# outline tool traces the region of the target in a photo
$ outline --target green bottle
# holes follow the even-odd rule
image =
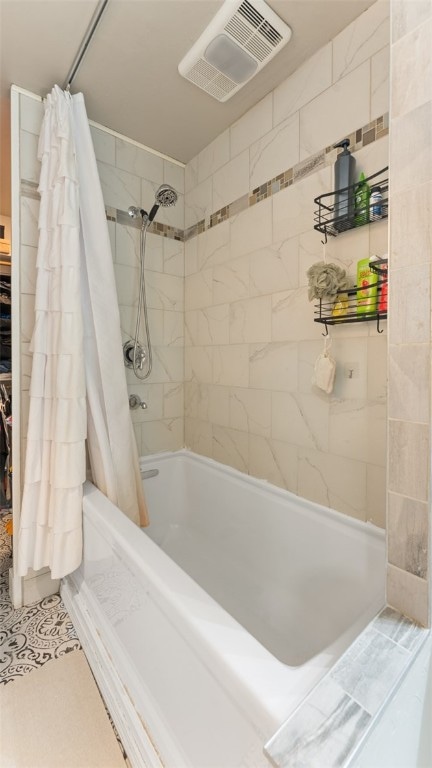
[[[355,189],[354,221],[356,227],[368,223],[369,219],[369,211],[370,189],[363,172],[362,172],[358,183]]]

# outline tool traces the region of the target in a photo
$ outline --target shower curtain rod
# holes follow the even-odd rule
[[[76,75],[90,43],[107,5],[110,0],[99,0],[99,2],[86,33],[83,39],[77,54],[74,60],[67,77],[64,86],[63,85],[64,90],[69,89]]]

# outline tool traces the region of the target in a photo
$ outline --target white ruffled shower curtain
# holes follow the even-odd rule
[[[93,480],[103,493],[137,524],[146,525],[148,521],[140,475],[136,445],[129,412],[115,280],[104,206],[91,137],[82,93],[72,96],[55,86],[47,98],[37,157],[41,160],[39,233],[34,330],[31,347],[33,355],[24,485],[19,533],[18,570],[20,575],[49,566],[53,578],[60,578],[78,568],[82,557],[82,495],[86,472],[85,446],[87,441]]]

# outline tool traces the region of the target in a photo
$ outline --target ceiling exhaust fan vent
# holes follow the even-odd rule
[[[269,7],[264,0],[245,0],[235,3],[231,0],[225,0],[224,4],[195,44],[180,62],[178,69],[181,75],[220,101],[226,101],[248,82],[291,39],[291,29]]]

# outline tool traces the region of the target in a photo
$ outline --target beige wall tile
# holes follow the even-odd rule
[[[142,455],[146,455],[162,451],[173,450],[178,450],[184,445],[184,423],[182,418],[173,418],[144,423],[141,427],[141,447]]]
[[[289,445],[283,442],[271,440],[261,436],[249,434],[249,473],[255,477],[266,480],[275,485],[296,492],[297,482],[297,450],[295,446]]]
[[[386,468],[369,464],[367,466],[367,492],[366,515],[366,519],[375,525],[385,529],[386,527]]]
[[[332,85],[332,44],[329,43],[312,56],[274,90],[273,94],[274,106],[274,125],[277,125]]]
[[[184,246],[185,250],[185,276],[198,272],[198,256],[197,237],[195,237],[185,242]]]
[[[250,362],[250,386],[253,388],[280,391],[295,391],[297,387],[298,377],[297,346],[295,342],[277,342],[279,343],[251,344],[249,348]]]
[[[198,344],[198,310],[185,311],[185,346],[194,346]]]
[[[377,335],[376,333],[367,339],[367,395],[369,400],[377,400],[383,403],[387,402],[387,359],[388,355],[387,348],[387,339],[384,334]]]
[[[209,388],[209,411],[208,416],[210,423],[225,427],[235,426],[230,423],[229,410],[230,392],[229,387],[223,386],[217,386],[211,385]]]
[[[270,93],[249,110],[237,121],[230,128],[231,156],[233,158],[247,148],[256,141],[272,130],[272,110],[273,94]]]
[[[218,304],[220,305],[209,307],[206,309],[198,310],[197,315],[197,343],[203,345],[222,345],[229,344],[229,304]]]
[[[271,296],[263,296],[247,300],[235,302],[230,305],[229,326],[229,339],[230,343],[251,343],[264,341],[271,341]]]
[[[249,189],[252,190],[286,170],[294,166],[299,160],[299,116],[298,112],[280,123],[271,131],[250,146],[250,176]]]
[[[299,243],[298,238],[296,237],[283,241],[274,243],[265,248],[256,251],[251,254],[249,259],[250,269],[250,295],[268,294],[298,287],[299,282],[298,273],[298,261]]]
[[[429,618],[428,582],[390,564],[387,567],[387,603],[398,611],[424,626],[428,626]]]
[[[338,81],[329,88],[310,102],[300,110],[300,159],[304,159],[325,147],[334,143],[359,127],[368,123],[370,119],[370,63],[369,59]],[[320,128],[319,132],[315,129],[318,124]],[[345,107],[341,111],[341,103]]]
[[[299,469],[298,482],[298,491],[299,495],[359,519],[365,520],[366,514],[366,467],[365,463],[342,457],[335,457],[328,453],[298,448]]]
[[[392,0],[392,38],[393,42],[407,34],[416,27],[425,22],[432,16],[432,10],[430,0],[411,0],[408,2],[405,0]]]
[[[249,369],[248,348],[248,344],[234,344],[230,345],[213,347],[213,382],[220,385],[229,386],[247,387],[249,384]]]
[[[212,383],[213,379],[213,360],[212,347],[191,347],[189,348],[185,348],[185,377],[186,381],[193,379],[199,382],[208,383]]]
[[[152,347],[153,357],[153,362],[152,381],[161,382],[178,382],[184,380],[184,360],[183,347],[165,347]]]
[[[430,342],[430,308],[431,304],[430,281],[430,263],[394,270],[390,269],[389,292],[389,306],[391,310],[388,321],[389,333],[390,344],[417,343]]]
[[[197,453],[208,457],[212,457],[212,426],[209,422],[196,419],[186,418],[185,421],[185,446]]]
[[[146,276],[146,294],[148,307],[167,310],[180,311],[184,311],[184,280],[180,277],[166,274],[162,274],[148,270]]]
[[[429,507],[427,503],[417,501],[392,493],[388,493],[388,562],[425,580],[428,574]]]
[[[333,39],[333,81],[338,80],[367,60],[389,43],[390,30],[389,7],[387,0],[379,0],[363,13]]]
[[[22,294],[20,301],[20,321],[21,335],[20,333],[21,342],[30,342],[33,334],[35,318],[35,295],[31,294]]]
[[[40,204],[38,200],[21,196],[20,203],[20,223],[21,227],[20,236],[20,243],[23,245],[38,246],[39,237],[38,222]]]
[[[163,241],[163,271],[168,274],[184,277],[184,244],[178,241],[168,238],[159,237],[159,239]]]
[[[184,317],[183,312],[171,311],[164,311],[164,345],[169,346],[184,346]]]
[[[230,221],[228,220],[220,224],[207,230],[196,237],[197,246],[198,266],[200,270],[223,263],[229,260],[231,256],[230,251]]]
[[[249,260],[244,257],[231,260],[231,261],[213,268],[213,304],[221,304],[238,300],[249,297]]]
[[[191,310],[209,306],[212,304],[213,292],[213,271],[209,269],[187,276],[185,280],[185,310]]]
[[[389,374],[391,385],[389,391],[388,408],[389,418],[407,421],[430,423],[430,397],[431,352],[429,342],[424,344],[390,345],[389,350]]]
[[[212,177],[213,193],[213,210],[215,211],[234,201],[249,191],[249,152],[246,150],[221,167]]]
[[[32,133],[21,130],[20,133],[20,152],[19,156],[20,166],[20,179],[37,183],[38,183],[40,175],[41,165],[40,161],[37,159],[38,137]]]
[[[20,269],[21,289],[21,293],[30,294],[35,294],[36,284],[36,268],[37,248],[29,246],[22,245],[20,249]]]
[[[257,390],[234,387],[230,389],[229,400],[229,426],[235,429],[266,437],[270,437],[271,433],[271,393],[264,390]]]
[[[198,154],[198,183],[200,183],[212,175],[229,161],[230,156],[229,128],[221,134]]]
[[[392,48],[392,115],[393,119],[412,111],[427,102],[431,102],[432,86],[432,58],[430,54],[432,34],[432,18],[416,28],[407,35],[396,42]]]
[[[329,419],[330,407],[328,402],[312,394],[280,392],[272,392],[272,428],[271,432],[272,438],[293,445],[325,451],[329,450]]]
[[[391,265],[393,269],[408,267],[414,264],[421,264],[429,261],[432,250],[432,181],[411,188],[408,193],[404,190],[398,193],[392,194],[391,203],[392,207],[391,228]]]
[[[389,490],[425,502],[428,498],[430,464],[429,457],[430,448],[429,435],[428,425],[399,421],[390,419],[389,424]]]
[[[279,194],[247,209],[231,219],[231,256],[232,258],[253,252],[260,248],[264,248],[272,243],[273,239],[272,230],[272,204],[282,193]],[[284,239],[283,235],[276,239]]]
[[[301,328],[301,339],[315,339],[318,333],[317,326],[314,322],[314,316],[312,307],[307,298],[307,288],[301,288],[293,290],[272,294],[272,324],[271,337],[273,341],[296,341],[299,337],[299,328]]]
[[[390,65],[390,46],[386,46],[374,55],[371,60],[371,110],[370,119],[373,120],[385,114],[389,111],[390,92],[390,77],[389,73]]]
[[[181,383],[169,383],[163,385],[163,415],[165,418],[178,417],[184,417],[184,385],[182,381]]]
[[[249,456],[249,446],[247,433],[215,425],[214,424],[212,432],[212,456],[215,460],[246,473],[248,472]]]
[[[369,443],[368,438],[368,424],[367,403],[362,400],[347,400],[349,401],[333,402],[331,406],[331,415],[329,431],[329,449],[332,454],[367,462],[370,458],[368,454]],[[381,461],[385,463],[385,453]]]
[[[392,165],[392,194],[415,187],[431,180],[432,158],[432,143],[430,137],[432,118],[432,100],[410,112],[392,121],[392,156],[397,158],[397,162]]]

